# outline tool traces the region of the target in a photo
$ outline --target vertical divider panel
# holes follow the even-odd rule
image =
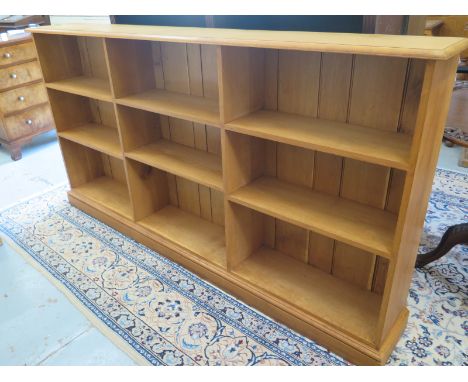
[[[220,69],[219,81],[220,93],[220,101],[221,119],[222,123],[228,123],[235,119],[248,114],[263,107],[264,77],[263,79],[264,56],[264,50],[252,48],[220,46],[219,52],[218,65]]]
[[[227,267],[230,270],[251,254],[255,248],[260,245],[262,238],[262,228],[261,215],[253,211],[234,204],[227,200],[227,195],[258,177],[262,172],[262,146],[260,140],[239,134],[234,134],[222,129],[221,134],[221,141],[223,176],[225,196],[224,201]],[[263,107],[264,91],[263,69],[264,65],[264,51],[260,49],[219,46],[217,53],[219,96],[221,119],[222,123],[226,123]]]
[[[116,98],[144,91],[153,87],[155,82],[152,64],[151,45],[148,41],[117,39],[104,39],[106,62],[108,66],[112,97]],[[124,158],[124,168],[132,210],[133,220],[139,220],[163,206],[164,198],[160,193],[165,194],[160,188],[165,186],[160,180],[162,172]],[[142,139],[150,137],[149,127],[145,125],[141,127],[147,134],[138,135],[134,130],[133,122],[136,117],[137,122],[149,123],[141,112],[132,111],[127,108],[120,108],[114,103],[114,107],[121,146],[124,153],[142,143]]]
[[[130,198],[133,210],[133,217],[136,222],[164,207],[169,203],[167,183],[164,172],[154,168],[129,159],[125,159],[125,166],[129,189]]]

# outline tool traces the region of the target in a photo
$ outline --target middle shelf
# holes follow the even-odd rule
[[[193,181],[220,191],[224,190],[223,189],[221,157],[205,151],[198,150],[179,144],[161,139],[153,143],[135,149],[125,154],[129,158],[186,178]]]
[[[66,139],[83,145],[94,149],[117,158],[122,157],[122,153],[117,129],[94,123],[87,123],[57,133],[59,136]]]
[[[396,222],[396,216],[388,212],[336,196],[329,195],[300,186],[290,184],[272,177],[263,176],[227,196],[229,200],[247,207],[340,241],[387,258],[391,257],[393,239]]]
[[[219,108],[218,101],[199,96],[182,94],[165,90],[153,89],[145,92],[130,95],[116,99],[116,102],[121,105],[132,107],[151,112],[160,113],[173,117],[191,120],[194,122],[203,123],[215,126],[220,126]]]

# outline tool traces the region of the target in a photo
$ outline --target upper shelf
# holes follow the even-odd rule
[[[291,114],[271,111],[258,111],[227,124],[225,128],[237,132],[315,150],[403,170],[408,170],[411,144],[411,136],[399,133],[370,128],[338,122],[318,119]]]
[[[116,102],[121,105],[137,108],[143,110],[162,114],[195,122],[216,126],[220,126],[219,107],[217,101],[198,96],[189,95],[163,90],[154,89],[141,93],[135,94],[117,99]]]
[[[74,94],[88,97],[105,101],[111,101],[112,97],[109,83],[103,79],[84,76],[79,76],[75,77],[46,83],[46,87],[57,90]]]
[[[66,25],[57,25],[28,29],[32,33],[56,34],[142,40],[164,41],[188,43],[282,49],[359,54],[443,60],[457,55],[468,47],[468,39],[453,37],[439,37],[396,35],[386,35],[338,33],[303,32],[293,31],[272,31],[202,28],[147,26],[123,25],[108,25],[68,24]]]

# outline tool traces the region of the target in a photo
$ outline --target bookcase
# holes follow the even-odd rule
[[[360,364],[384,364],[405,327],[408,315],[406,300],[432,182],[459,53],[468,46],[467,40],[454,38],[259,31],[117,25],[70,25],[35,28],[33,32],[70,182],[69,200],[72,204],[179,263],[265,313],[309,337],[352,362]]]

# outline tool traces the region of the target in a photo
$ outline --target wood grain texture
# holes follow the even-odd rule
[[[344,199],[316,192],[306,187],[295,186],[277,179],[268,177],[262,177],[230,194],[227,199],[264,213],[274,216],[280,219],[299,226],[342,241],[389,258],[393,241],[393,232],[396,221],[396,217],[388,212]]]
[[[394,247],[395,259],[389,266],[382,307],[380,314],[377,338],[377,343],[381,343],[390,331],[392,326],[406,305],[406,300],[422,229],[433,178],[436,166],[444,124],[447,115],[453,84],[453,76],[457,63],[457,58],[446,61],[426,64],[420,105],[416,121],[412,151],[412,161],[414,165],[414,173],[406,177],[395,236]]]
[[[410,136],[394,132],[380,131],[382,130],[346,123],[305,117],[289,114],[270,111],[259,111],[226,124],[226,128],[233,131],[311,149],[364,161],[402,169],[408,169],[411,140]]]
[[[428,59],[447,59],[456,55],[468,47],[468,43],[465,39],[448,37],[439,38],[420,36],[377,35],[334,33],[236,30],[229,29],[146,26],[124,25],[99,25],[67,24],[41,27],[27,30],[35,35],[46,34],[92,36],[117,38],[121,39],[177,42],[216,45],[225,45],[280,49],[293,49],[310,51],[361,54],[383,56],[410,57]]]
[[[385,36],[365,36],[279,32],[225,31],[148,27],[95,27],[66,32],[71,36],[54,35],[58,29],[36,32],[47,72],[53,76],[48,90],[59,127],[61,145],[71,185],[70,200],[145,242],[166,246],[180,263],[212,276],[219,286],[231,286],[242,297],[250,296],[255,306],[314,336],[332,349],[361,362],[385,362],[404,327],[408,315],[405,302],[415,253],[430,187],[456,61],[421,61],[455,55],[465,43],[461,40],[441,41]],[[111,155],[118,146],[125,159]]]

